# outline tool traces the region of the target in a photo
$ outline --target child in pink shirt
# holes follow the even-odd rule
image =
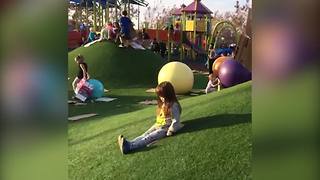
[[[207,94],[211,92],[215,91],[219,89],[219,86],[221,86],[221,83],[218,77],[216,77],[212,74],[211,73],[208,77],[209,80],[207,86],[205,90],[206,95]]]

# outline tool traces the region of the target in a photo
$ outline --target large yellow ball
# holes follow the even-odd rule
[[[192,70],[185,64],[180,62],[170,62],[163,66],[160,71],[158,75],[158,84],[165,81],[169,81],[173,86],[176,94],[183,94],[188,92],[192,89],[194,81],[194,78]]]

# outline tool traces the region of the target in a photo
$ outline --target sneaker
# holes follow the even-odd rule
[[[122,136],[124,135],[120,135],[118,138],[118,142],[120,150],[122,154],[127,154],[129,151],[129,147],[128,143],[124,137]]]
[[[122,48],[126,47],[122,44],[121,43],[118,47]]]

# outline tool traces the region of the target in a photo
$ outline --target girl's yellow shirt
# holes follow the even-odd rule
[[[165,115],[163,111],[163,109],[161,109],[159,115],[157,115],[156,124],[158,126],[164,126],[168,124],[166,123],[170,123],[166,121],[166,119]],[[172,118],[172,115],[171,116]],[[168,120],[168,117],[167,118]]]

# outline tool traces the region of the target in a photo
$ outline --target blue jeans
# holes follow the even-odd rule
[[[145,147],[150,144],[156,141],[165,137],[166,137],[167,131],[168,131],[168,127],[158,127],[154,125],[149,129],[146,132],[140,136],[137,137],[133,140],[128,142],[130,146],[130,150],[133,150]]]

